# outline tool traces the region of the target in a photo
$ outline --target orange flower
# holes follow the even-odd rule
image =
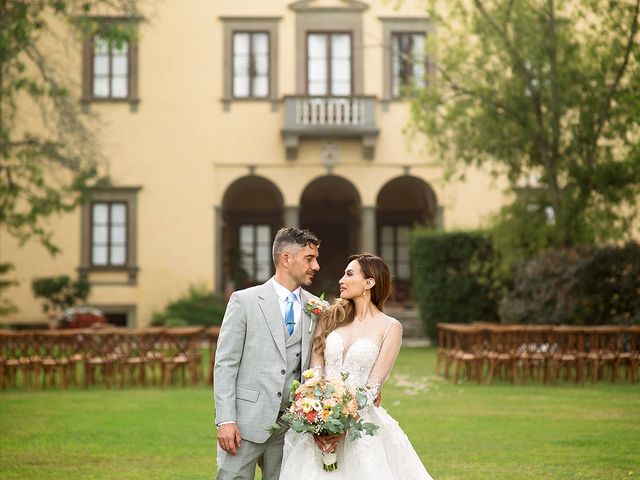
[[[312,410],[305,415],[308,422],[309,421],[310,423],[314,423],[316,419],[316,412]]]

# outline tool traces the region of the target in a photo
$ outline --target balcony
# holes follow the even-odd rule
[[[285,143],[287,159],[297,159],[299,139],[306,137],[328,137],[361,138],[363,149],[363,158],[373,160],[376,138],[379,132],[375,118],[376,99],[372,96],[330,97],[285,96],[285,124],[282,130],[282,135]]]

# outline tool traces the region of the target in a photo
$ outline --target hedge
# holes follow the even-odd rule
[[[171,327],[176,326],[193,325],[212,326],[221,324],[226,306],[224,300],[213,292],[209,291],[204,287],[192,287],[189,288],[188,292],[176,300],[169,303],[164,310],[153,315],[151,324],[154,326],[166,326]]]
[[[413,292],[419,307],[426,334],[433,339],[437,336],[437,322],[466,323],[476,321],[498,322],[496,294],[494,287],[493,252],[490,239],[483,232],[445,232],[422,229],[415,229],[412,237],[413,281]]]

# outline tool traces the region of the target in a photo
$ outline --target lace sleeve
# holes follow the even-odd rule
[[[371,402],[376,399],[382,386],[390,373],[401,347],[403,329],[401,323],[394,319],[387,329],[383,339],[379,355],[369,377],[368,383],[369,391],[369,395]]]
[[[322,354],[317,353],[313,347],[312,348],[310,365],[310,369],[315,370],[316,374],[323,374],[324,359]]]

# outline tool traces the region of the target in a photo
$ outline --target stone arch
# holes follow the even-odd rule
[[[336,295],[338,291],[338,281],[345,267],[347,257],[351,254],[358,252],[360,248],[360,232],[361,204],[360,195],[353,183],[342,177],[334,175],[326,175],[315,179],[306,186],[301,195],[299,218],[301,227],[308,228],[318,235],[321,240],[320,257],[321,268],[315,278],[312,290],[319,293],[325,292],[330,296]]]
[[[242,288],[264,282],[273,275],[273,263],[271,257],[272,240],[276,232],[283,224],[284,203],[282,194],[274,183],[262,176],[250,175],[235,180],[225,191],[222,203],[222,263],[224,288],[228,290]]]
[[[400,302],[410,297],[411,274],[411,263],[409,252],[411,230],[417,226],[435,227],[440,223],[438,202],[434,191],[430,185],[420,178],[408,175],[404,175],[390,180],[379,191],[376,202],[377,250],[380,256],[389,264],[394,279],[395,291],[395,299]]]

